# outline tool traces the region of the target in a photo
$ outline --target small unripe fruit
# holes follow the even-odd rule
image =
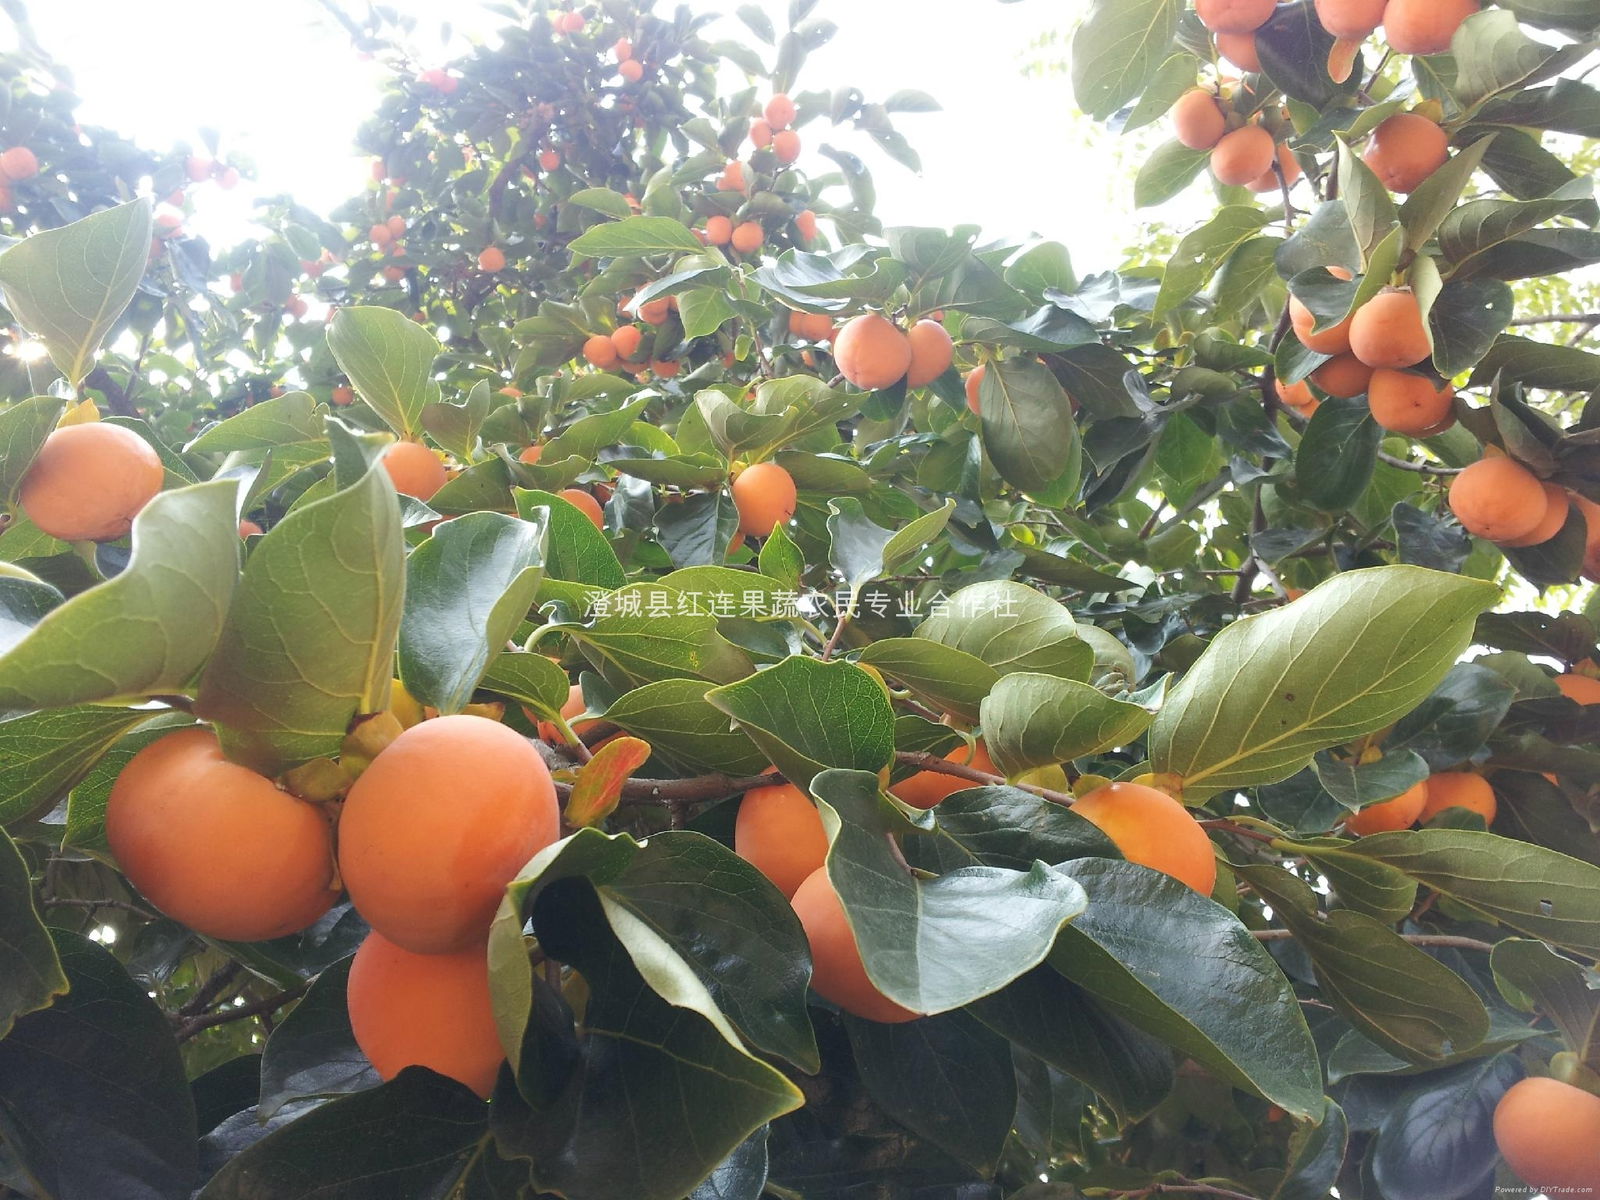
[[[849,1014],[881,1023],[902,1023],[917,1019],[917,1014],[891,1001],[874,986],[867,975],[854,932],[824,866],[811,874],[797,889],[790,901],[805,931],[813,962],[812,989]]]
[[[863,314],[846,323],[835,337],[834,356],[840,373],[855,386],[869,390],[886,388],[903,379],[911,364],[913,352],[911,343],[903,332],[883,316],[875,314]]]
[[[1216,883],[1216,859],[1208,836],[1182,804],[1155,788],[1133,783],[1113,783],[1093,790],[1073,803],[1071,810],[1099,827],[1116,845],[1126,859],[1172,876],[1201,894],[1209,897]]]
[[[1515,540],[1530,534],[1542,521],[1548,509],[1548,499],[1539,479],[1513,459],[1500,455],[1482,459],[1472,464],[1452,479],[1449,494],[1449,506],[1468,532],[1491,541]]]
[[[58,428],[48,436],[20,484],[19,504],[31,521],[44,533],[64,541],[111,541],[129,533],[134,517],[161,489],[165,472],[159,456],[151,445],[126,427],[97,421]]]
[[[1276,145],[1270,133],[1260,125],[1248,125],[1224,135],[1212,151],[1211,168],[1214,176],[1221,183],[1232,186],[1245,186],[1272,168],[1276,155]]]
[[[1424,323],[1419,303],[1414,293],[1408,290],[1394,290],[1381,293],[1362,305],[1353,316],[1350,329],[1351,351],[1366,365],[1373,368],[1403,369],[1424,362],[1432,355],[1432,343]]]
[[[782,467],[770,461],[746,467],[732,482],[731,491],[739,519],[739,530],[749,536],[767,537],[778,524],[787,524],[794,514],[797,502],[797,490],[793,477]]]
[[[1196,150],[1209,150],[1216,146],[1226,132],[1226,117],[1215,95],[1207,89],[1196,87],[1182,95],[1172,109],[1172,120],[1175,137],[1186,147]]]

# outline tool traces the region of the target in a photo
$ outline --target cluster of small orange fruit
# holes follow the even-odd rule
[[[943,375],[951,366],[954,353],[953,340],[940,321],[926,318],[916,321],[909,330],[903,330],[891,320],[879,314],[869,313],[855,317],[838,330],[833,339],[833,355],[840,374],[856,387],[869,390],[885,389],[904,381],[908,388],[924,387]]]
[[[1600,573],[1600,504],[1540,478],[1523,465],[1491,446],[1485,457],[1465,468],[1451,480],[1448,505],[1467,532],[1506,548],[1524,548],[1545,544],[1562,531],[1575,505],[1586,521],[1585,574],[1593,577]]]

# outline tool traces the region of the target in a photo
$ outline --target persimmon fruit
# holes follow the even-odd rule
[[[1329,396],[1345,399],[1363,395],[1368,391],[1374,373],[1372,368],[1363,363],[1353,353],[1344,353],[1335,356],[1312,373],[1311,380]]]
[[[1169,875],[1203,895],[1210,896],[1216,882],[1216,858],[1210,841],[1204,830],[1182,804],[1158,789],[1134,783],[1111,783],[1094,790],[1076,800],[1070,809],[1100,828],[1128,860]]]
[[[447,483],[447,473],[442,462],[434,452],[420,442],[402,441],[389,446],[380,459],[381,464],[390,477],[397,492],[427,502]]]
[[[801,883],[791,898],[791,905],[802,923],[810,948],[813,967],[811,986],[815,992],[849,1014],[879,1023],[905,1023],[919,1016],[884,996],[872,983],[865,970],[857,939],[825,868],[821,866]]]
[[[1345,819],[1346,830],[1361,836],[1410,828],[1419,818],[1428,800],[1428,780],[1423,780],[1392,799],[1367,806]]]
[[[1497,801],[1492,787],[1487,779],[1477,773],[1462,771],[1432,773],[1426,782],[1426,801],[1417,819],[1425,822],[1450,808],[1459,807],[1481,815],[1487,824],[1492,824],[1497,811]]]
[[[123,873],[158,910],[193,930],[223,940],[250,942],[285,936],[308,927],[335,902],[333,832],[325,813],[280,789],[264,776],[225,759],[215,731],[199,726],[166,734],[134,755],[118,774],[106,804],[106,834],[109,847]]]
[[[1382,292],[1362,305],[1353,316],[1350,329],[1351,351],[1366,365],[1373,368],[1403,369],[1424,362],[1432,355],[1432,343],[1422,317],[1420,303],[1411,290],[1392,289]]]
[[[1564,673],[1556,677],[1554,681],[1563,695],[1582,705],[1600,704],[1600,679],[1576,673]]]
[[[834,344],[834,356],[837,367],[847,380],[859,388],[877,390],[889,387],[904,378],[912,363],[913,348],[908,336],[884,316],[869,313],[858,316],[846,323],[837,333]]]
[[[1176,103],[1171,111],[1174,134],[1183,145],[1194,150],[1209,150],[1216,146],[1226,132],[1226,116],[1216,97],[1209,89],[1196,87],[1183,94]]]
[[[127,535],[137,514],[161,489],[165,471],[156,450],[129,428],[105,422],[94,421],[59,428],[50,433],[23,477],[18,498],[22,510],[42,532],[64,541],[108,541]]]
[[[1387,189],[1399,193],[1409,193],[1449,161],[1449,137],[1437,123],[1418,113],[1398,113],[1383,121],[1373,132],[1363,159]]]
[[[1260,125],[1247,125],[1224,135],[1211,152],[1211,171],[1218,181],[1229,186],[1245,186],[1271,169],[1275,160],[1277,147],[1271,134]]]
[[[828,851],[828,839],[815,803],[795,786],[785,783],[752,789],[742,796],[735,824],[734,851],[756,868],[787,897],[792,897],[804,881],[823,865]]]
[[[1374,370],[1367,389],[1367,397],[1372,416],[1379,426],[1391,432],[1416,436],[1433,436],[1454,424],[1453,405],[1454,389],[1448,384],[1440,385],[1430,377],[1412,372],[1387,369]]]
[[[931,809],[955,792],[984,785],[964,778],[935,771],[923,770],[888,788],[890,794],[911,807],[923,810]],[[964,742],[942,756],[946,761],[990,774],[999,774],[981,738],[970,746]]]
[[[983,380],[987,372],[987,364],[981,364],[969,373],[965,381],[965,391],[969,410],[975,415],[981,416],[980,400]]]
[[[1468,18],[1481,10],[1478,0],[1389,0],[1384,13],[1384,36],[1391,49],[1399,53],[1413,55],[1431,55],[1449,51],[1455,33]]]
[[[477,261],[479,269],[486,273],[497,273],[506,267],[506,259],[504,253],[500,248],[493,246],[488,246],[479,253]]]
[[[912,350],[911,361],[905,376],[907,387],[916,388],[926,386],[945,373],[952,364],[954,348],[952,339],[942,324],[933,320],[924,319],[915,323],[906,335]]]
[[[797,489],[793,478],[787,470],[772,461],[748,466],[733,479],[731,491],[737,512],[740,532],[750,536],[767,537],[777,525],[786,524],[794,516],[797,500]]]
[[[1205,27],[1215,33],[1242,33],[1253,32],[1271,18],[1276,5],[1276,0],[1195,0],[1195,13]]]
[[[1306,348],[1320,354],[1337,355],[1347,353],[1350,348],[1350,317],[1321,331],[1315,331],[1316,318],[1308,306],[1291,294],[1289,301],[1289,309],[1292,327],[1297,337]],[[1324,269],[1334,276],[1348,281],[1352,274],[1343,267],[1331,266]]]
[[[627,360],[635,357],[642,343],[642,333],[635,325],[622,325],[611,333],[610,338],[614,351],[619,359]]]
[[[1450,508],[1469,533],[1495,542],[1519,539],[1533,532],[1544,519],[1549,502],[1540,480],[1519,463],[1503,455],[1482,458],[1452,478],[1448,498]]]
[[[793,130],[786,129],[774,132],[771,147],[779,162],[785,164],[792,164],[799,158],[802,147],[800,136]]]
[[[728,244],[731,240],[733,232],[733,225],[731,220],[726,216],[719,214],[708,217],[705,228],[708,244],[720,246]]]
[[[1389,0],[1315,0],[1315,11],[1324,30],[1338,39],[1363,39],[1371,35],[1383,22],[1385,10]]]
[[[505,725],[481,716],[450,714],[408,728],[378,754],[350,788],[340,819],[338,861],[351,900],[370,926],[401,947],[423,955],[464,950],[485,938],[505,886],[533,855],[559,837],[559,806],[548,768],[530,742]]]
[[[1247,72],[1260,72],[1262,68],[1254,32],[1218,32],[1216,36],[1217,50],[1224,59],[1241,70]]]
[[[616,365],[620,357],[611,337],[605,334],[595,334],[585,340],[582,350],[583,356],[588,363],[603,369]]]
[[[1542,484],[1547,500],[1547,508],[1540,524],[1529,533],[1519,538],[1508,539],[1499,543],[1503,547],[1519,548],[1545,544],[1560,533],[1570,515],[1571,503],[1564,489],[1557,485],[1546,482]]]
[[[566,501],[581,512],[594,524],[597,529],[604,530],[604,515],[602,506],[590,492],[577,488],[568,488],[555,493],[559,498]]]
[[[1500,1153],[1512,1170],[1528,1184],[1554,1194],[1565,1193],[1590,1194],[1600,1192],[1600,1097],[1552,1077],[1528,1077],[1513,1085],[1498,1101],[1493,1118],[1494,1137]]]
[[[785,130],[792,124],[797,115],[797,107],[787,94],[777,93],[767,102],[763,115],[773,131]]]
[[[765,233],[761,223],[754,221],[744,221],[734,227],[730,239],[733,249],[744,254],[749,254],[760,250],[765,240]]]

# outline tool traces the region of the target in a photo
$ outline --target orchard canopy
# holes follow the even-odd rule
[[[887,94],[807,84],[807,57],[849,30],[849,6],[745,5],[721,23],[695,2],[506,0],[500,34],[446,65],[418,67],[405,20],[350,3],[322,28],[390,69],[359,139],[372,182],[332,213],[263,194],[247,241],[216,247],[189,232],[195,199],[251,174],[208,141],[157,151],[79,120],[69,75],[8,3],[17,49],[0,59],[0,320],[0,1197],[34,1200],[1121,1200],[1459,1200],[1600,1193],[1600,618],[1586,578],[1600,576],[1600,210],[1594,194],[1599,0],[1092,0],[1079,24],[1014,48],[1060,82],[1059,112],[989,114],[1129,153],[1122,203],[1153,215],[1133,248],[986,239],[984,193],[1006,176],[974,146],[970,226],[886,226],[872,180],[917,169],[917,124],[938,102],[985,103],[980,77]]]

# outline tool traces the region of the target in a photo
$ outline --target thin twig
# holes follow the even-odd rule
[[[63,907],[84,909],[93,912],[100,909],[111,909],[130,913],[152,921],[158,919],[157,915],[149,910],[128,901],[108,899],[87,899],[53,897],[42,900],[43,907],[50,908]]]
[[[1424,462],[1414,462],[1396,457],[1381,450],[1377,452],[1378,460],[1390,466],[1420,474],[1444,477],[1450,477],[1460,474],[1464,468],[1451,468]]]
[[[310,983],[302,983],[263,999],[241,1005],[228,1007],[181,1021],[177,1026],[174,1036],[180,1043],[189,1039],[205,1029],[220,1025],[270,1014],[304,995]]]
[[[240,963],[230,960],[204,981],[191,998],[179,1008],[176,1015],[180,1018],[190,1018],[202,1013],[210,1007],[242,970]]]
[[[1465,936],[1425,934],[1398,934],[1400,938],[1410,944],[1421,947],[1465,949],[1485,953],[1493,952],[1494,944]],[[1289,930],[1283,929],[1251,930],[1252,936],[1260,941],[1275,941],[1292,939],[1295,935]]]

